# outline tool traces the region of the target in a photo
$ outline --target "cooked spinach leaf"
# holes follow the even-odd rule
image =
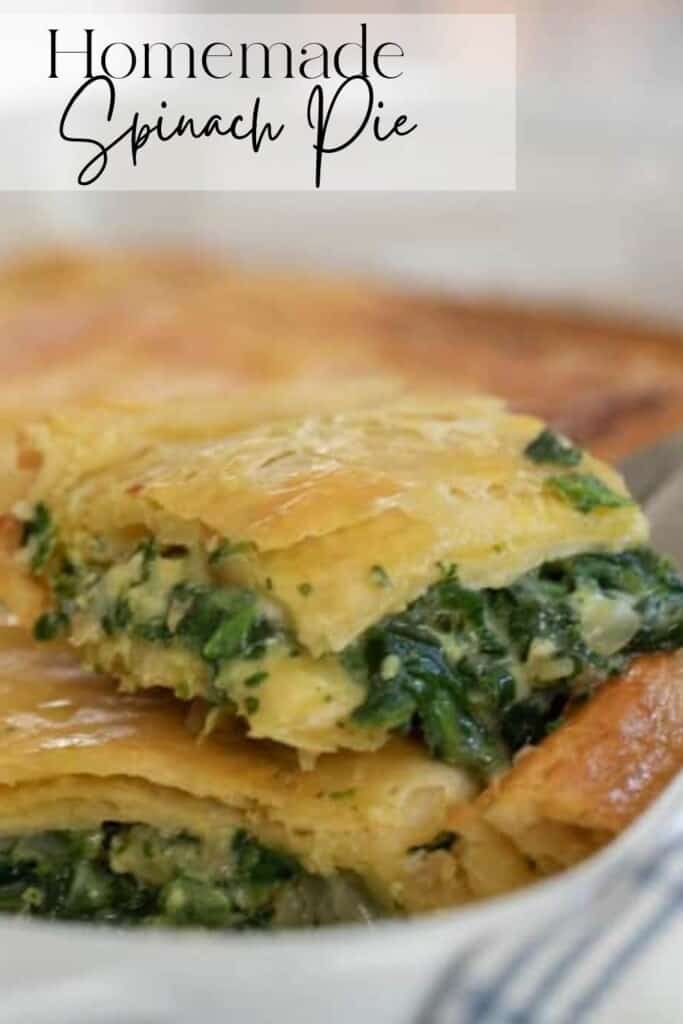
[[[120,596],[116,598],[109,611],[105,612],[101,620],[104,631],[109,635],[113,635],[126,629],[132,622],[133,617],[131,608],[127,598]]]
[[[265,847],[259,843],[244,830],[235,831],[232,843],[232,849],[235,861],[235,873],[245,884],[260,885],[290,880],[300,874],[301,868],[298,862],[288,854]]]
[[[637,652],[683,647],[683,583],[669,563],[645,547],[616,554],[586,554],[548,563],[522,576],[508,588],[473,590],[463,587],[452,572],[399,614],[387,617],[367,631],[341,655],[348,670],[367,685],[367,697],[354,716],[358,722],[405,731],[419,729],[434,755],[486,778],[507,764],[513,753],[525,744],[539,742],[571,704],[583,699],[603,680],[620,671]]]
[[[244,687],[253,688],[260,686],[269,676],[268,671],[260,671],[253,674],[244,679],[243,683]]]
[[[587,514],[598,508],[611,508],[632,505],[632,500],[626,496],[615,492],[594,475],[589,473],[577,473],[571,472],[549,477],[543,482],[546,488],[582,513]]]
[[[33,626],[33,632],[34,638],[38,641],[49,641],[66,632],[68,628],[69,622],[68,618],[62,611],[53,611],[44,613],[37,618]]]
[[[38,573],[43,569],[53,553],[56,541],[56,532],[49,508],[42,502],[38,502],[34,507],[32,517],[24,522],[22,536],[22,545],[28,547],[31,571]]]
[[[200,581],[184,578],[192,564],[192,553],[182,545],[162,546],[151,536],[140,544],[125,561],[108,567],[86,567],[64,558],[57,569],[53,564],[49,576],[55,607],[36,621],[33,632],[38,640],[48,640],[68,630],[74,616],[83,614],[83,610],[96,609],[103,633],[109,638],[124,633],[149,643],[181,646],[195,653],[210,670],[209,699],[219,702],[229,699],[227,681],[218,679],[222,666],[233,660],[262,658],[271,642],[286,638],[284,629],[266,611],[256,592],[248,588],[213,582],[207,569]]]
[[[579,464],[583,454],[580,448],[574,446],[565,438],[546,428],[541,431],[527,446],[524,451],[525,455],[534,462],[540,464],[551,464],[565,466],[574,466]]]
[[[504,710],[501,721],[501,729],[504,740],[513,752],[525,746],[538,744],[555,726],[561,718],[568,702],[568,692],[566,682],[558,685],[538,689],[529,696],[512,703]]]

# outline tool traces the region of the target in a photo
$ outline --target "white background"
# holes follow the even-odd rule
[[[0,247],[7,249],[52,241],[163,242],[222,247],[248,261],[286,262],[289,266],[349,268],[458,292],[546,302],[683,323],[681,256],[683,236],[683,19],[679,0],[525,0],[516,3],[388,2],[363,5],[374,10],[516,10],[518,38],[518,180],[515,194],[291,194],[97,195],[0,195]],[[294,4],[253,3],[252,9],[343,10],[339,0]],[[132,3],[72,3],[69,10],[132,10]],[[201,10],[239,8],[239,2],[201,0]],[[148,10],[188,8],[189,0],[173,4],[147,0]],[[16,93],[0,100],[6,111],[22,100]],[[42,0],[41,9],[64,10],[64,4]]]
[[[368,87],[359,81],[346,85],[333,109],[327,138],[329,150],[360,134],[349,147],[323,157],[321,188],[356,190],[507,190],[515,184],[515,23],[512,15],[223,15],[101,15],[93,14],[0,16],[0,93],[9,98],[3,144],[9,158],[0,162],[0,189],[79,189],[78,173],[99,151],[93,143],[59,140],[57,128],[68,101],[85,81],[88,64],[84,51],[90,31],[93,76],[107,72],[114,78],[115,109],[110,125],[106,120],[111,87],[101,81],[90,84],[67,115],[66,132],[73,138],[95,139],[106,147],[130,128],[134,113],[152,127],[161,115],[164,135],[170,135],[181,117],[192,117],[198,129],[216,115],[225,131],[237,115],[241,134],[250,125],[255,98],[260,100],[259,134],[268,120],[282,134],[254,153],[249,142],[226,137],[193,140],[189,133],[164,143],[152,137],[132,162],[129,137],[120,141],[107,157],[107,168],[88,189],[189,189],[312,190],[315,186],[313,134],[307,118],[308,97],[318,84],[327,110],[344,79],[336,74],[317,83],[296,73],[303,55],[310,61],[323,43],[330,54],[343,45],[342,67],[347,76],[360,73],[359,46],[363,24],[367,40],[367,72],[375,97],[366,129],[359,131],[368,111]],[[232,57],[213,58],[212,71],[230,76],[218,81],[202,72],[201,53],[215,42],[230,46]],[[172,80],[164,80],[165,63],[157,45],[150,53],[150,79],[144,80],[145,43],[174,46]],[[392,78],[381,78],[373,68],[373,53],[385,42],[400,46],[404,55],[384,59],[383,68]],[[371,127],[377,118],[384,136],[401,115],[405,126],[417,125],[412,134],[377,142]],[[281,41],[291,46],[293,78],[286,78]],[[57,78],[50,78],[50,30],[54,30]],[[272,77],[266,79],[261,45],[275,44],[269,57]],[[241,78],[241,44],[249,45],[247,79]],[[187,42],[193,44],[196,78],[188,77]],[[109,52],[104,70],[101,63],[102,51]]]

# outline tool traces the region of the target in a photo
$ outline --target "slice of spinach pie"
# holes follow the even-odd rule
[[[416,735],[437,758],[463,770],[481,785],[508,767],[516,751],[549,733],[567,712],[642,653],[683,647],[683,583],[670,565],[647,548],[647,523],[616,472],[547,429],[535,418],[511,414],[495,398],[395,398],[369,407],[235,424],[229,409],[206,420],[191,405],[175,418],[170,407],[85,409],[49,417],[22,430],[17,451],[26,498],[14,509],[15,571],[37,583],[44,604],[33,625],[37,640],[68,639],[85,663],[111,673],[127,691],[163,686],[185,701],[200,697],[221,714],[244,719],[250,736],[287,743],[307,758],[338,749],[377,750],[395,733]]]

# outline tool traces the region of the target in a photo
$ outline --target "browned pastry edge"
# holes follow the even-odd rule
[[[650,655],[637,659],[623,677],[611,681],[539,746],[520,753],[512,770],[486,790],[474,803],[457,810],[451,825],[461,838],[456,851],[475,896],[491,895],[565,868],[587,857],[619,833],[641,814],[683,767],[683,653]]]

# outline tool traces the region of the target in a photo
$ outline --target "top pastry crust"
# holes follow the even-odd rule
[[[401,609],[438,578],[444,565],[454,564],[464,586],[500,588],[544,561],[594,549],[616,551],[643,541],[648,529],[636,505],[596,509],[587,516],[545,486],[553,469],[525,458],[524,449],[543,426],[536,418],[509,414],[499,401],[478,396],[452,399],[398,400],[377,404],[375,408],[279,419],[243,428],[227,408],[188,405],[179,411],[163,406],[150,413],[132,408],[83,411],[53,416],[23,432],[18,461],[32,478],[26,492],[29,503],[43,501],[51,508],[66,546],[77,550],[95,535],[116,539],[139,530],[150,530],[166,544],[182,544],[193,538],[222,538],[250,546],[229,562],[230,579],[259,588],[284,607],[300,641],[314,657],[341,649],[381,616]],[[626,493],[617,473],[586,454],[582,467],[619,494]]]

